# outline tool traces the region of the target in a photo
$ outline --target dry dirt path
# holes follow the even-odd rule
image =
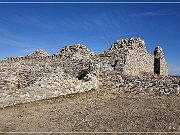
[[[49,100],[46,100],[23,104],[5,108],[0,110],[0,131],[3,132],[128,132],[143,132],[150,132],[154,131],[161,132],[176,131],[180,131],[180,97],[175,96],[173,97],[157,97],[137,95],[127,94],[120,94],[115,92],[109,91],[91,91],[85,93],[69,95]]]

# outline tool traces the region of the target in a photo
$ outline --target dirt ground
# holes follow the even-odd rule
[[[149,96],[141,95],[135,95],[127,93],[121,94],[116,92],[110,91],[104,91],[100,90],[98,91],[93,91],[65,96],[60,97],[52,99],[23,104],[18,105],[5,108],[0,110],[0,132],[176,132],[180,131],[180,97],[176,96],[164,97],[166,96],[158,97]]]

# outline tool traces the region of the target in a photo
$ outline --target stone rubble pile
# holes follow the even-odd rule
[[[167,77],[152,75],[147,75],[142,77],[136,76],[121,75],[116,72],[112,73],[112,72],[107,73],[106,71],[101,77],[100,81],[101,83],[99,87],[103,89],[112,89],[121,92],[126,92],[138,94],[159,95],[157,96],[166,95],[179,95],[180,89],[180,79],[179,79],[172,77]]]

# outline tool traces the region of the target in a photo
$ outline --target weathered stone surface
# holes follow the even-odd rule
[[[0,107],[2,107],[12,105],[19,103],[23,103],[33,101],[44,99],[52,98],[53,97],[57,97],[61,95],[65,95],[69,94],[82,92],[89,91],[94,89],[98,89],[98,80],[96,77],[92,76],[91,77],[88,81],[80,80],[76,79],[78,78],[73,78],[67,74],[61,71],[58,71],[58,72],[47,74],[40,78],[38,78],[38,80],[29,87],[25,87],[20,89],[16,89],[0,90],[3,93],[0,93],[1,94],[0,101]]]
[[[116,60],[117,62],[117,63],[115,67],[112,67],[117,71],[124,73],[122,74],[133,75],[139,75],[144,72],[153,73],[154,62],[154,58],[147,52],[146,48],[145,43],[142,39],[138,38],[133,38],[129,39],[125,39],[119,40],[115,43],[113,44],[109,50],[104,52],[101,54],[100,55],[101,63],[102,65],[107,67],[111,67],[112,64],[113,66]]]
[[[168,76],[168,68],[166,60],[165,60],[163,51],[161,47],[159,46],[155,48],[154,55],[154,73],[157,74],[161,75]]]
[[[92,56],[96,54],[92,52],[85,46],[80,44],[76,44],[71,46],[66,46],[60,50],[60,51],[56,53],[56,55],[60,55],[66,57],[64,58],[79,59],[90,59],[91,57]]]
[[[107,89],[113,89],[117,91],[124,92],[129,92],[138,94],[143,93],[141,94],[156,95],[178,95],[180,91],[180,78],[171,77],[167,77],[154,75],[143,75],[142,77],[136,76],[122,75],[118,75],[118,72],[106,72],[106,75],[100,79],[102,80],[98,81],[101,83],[99,87],[103,89],[109,88]],[[107,76],[111,76],[109,78],[105,77]],[[107,86],[108,83],[108,88]]]
[[[139,38],[132,38],[130,39],[122,39],[113,44],[110,49],[100,54],[96,54],[92,52],[86,47],[83,45],[78,44],[64,47],[61,51],[51,56],[50,56],[44,51],[40,49],[25,57],[9,58],[0,61],[0,107],[21,103],[38,100],[74,93],[87,91],[100,88],[107,89],[113,89],[120,92],[134,92],[138,94],[163,95],[174,95],[179,94],[180,79],[177,77],[167,77],[168,73],[167,64],[164,58],[164,55],[162,51],[157,49],[153,56],[147,52],[145,44],[143,40]],[[159,65],[160,69],[158,76],[154,68],[154,59],[160,59]]]

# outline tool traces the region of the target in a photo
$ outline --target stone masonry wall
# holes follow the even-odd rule
[[[139,75],[145,72],[148,73],[154,74],[153,73],[153,69],[154,63],[153,55],[152,57],[149,53],[147,53],[146,49],[142,48],[140,48],[129,52],[129,55],[127,56],[126,63],[124,69],[124,73],[128,75]]]
[[[157,95],[167,95],[178,94],[179,92],[180,79],[173,77],[167,77],[155,75],[153,74],[154,67],[153,63],[155,58],[147,52],[144,41],[138,38],[133,38],[127,39],[120,40],[113,44],[110,49],[100,54],[96,54],[92,52],[86,47],[83,45],[77,44],[65,47],[55,54],[50,57],[47,52],[41,49],[37,50],[31,54],[24,57],[8,58],[0,61],[0,107],[3,107],[19,103],[23,103],[33,101],[50,98],[73,93],[89,91],[89,90],[102,88],[103,89],[112,89],[121,92],[127,92],[127,91],[139,93],[147,93]],[[164,58],[161,65],[161,66],[162,75],[167,74],[166,66],[168,66]],[[162,70],[165,66],[165,70]]]
[[[119,40],[115,43],[113,44],[109,50],[104,52],[100,54],[101,59],[100,63],[104,66],[110,68],[108,69],[112,69],[112,67],[117,71],[118,71],[124,74],[133,75],[139,75],[144,72],[153,73],[154,60],[153,56],[152,56],[147,52],[145,44],[143,40],[139,38],[132,38],[130,39],[125,39]]]
[[[123,75],[123,76],[117,72],[104,72],[101,77],[100,81],[98,82],[101,82],[99,87],[102,89],[108,89],[115,90],[121,92],[125,92],[138,94],[159,95],[157,96],[166,95],[179,95],[180,89],[180,78],[174,77],[166,77],[149,74],[146,74],[142,76],[144,77],[135,76]]]
[[[94,54],[91,52],[84,46],[78,45],[74,45],[76,46],[71,46],[63,48],[60,52],[56,54],[51,56],[47,56],[45,51],[39,50],[41,51],[38,50],[27,56],[18,58],[11,58],[1,61],[0,72],[1,77],[0,84],[0,88],[4,89],[8,89],[19,88],[27,87],[31,84],[32,84],[36,81],[38,77],[42,77],[45,73],[51,73],[55,72],[59,67],[64,72],[75,78],[77,77],[79,73],[83,70],[91,70],[91,74],[97,74],[95,67],[91,61],[91,58]]]
[[[96,77],[89,75],[89,76],[88,80],[79,80],[75,78],[73,78],[59,69],[57,71],[50,74],[48,73],[44,74],[44,76],[43,77],[39,77],[38,80],[29,87],[18,89],[0,90],[1,91],[0,102],[0,108],[8,106],[13,105],[20,103],[24,103],[34,101],[51,98],[60,96],[61,95],[65,95],[69,94],[82,92],[89,91],[94,89],[98,89],[98,80]]]
[[[10,58],[0,61],[0,92],[1,90],[0,97],[0,107],[3,107],[15,104],[39,100],[43,99],[50,98],[73,93],[82,92],[88,91],[94,89],[98,89],[98,85],[97,70],[91,61],[90,57],[94,56],[85,46],[75,45],[76,46],[66,47],[66,50],[60,51],[61,52],[51,56],[48,56],[46,52],[41,50],[38,50],[29,55],[24,57]]]
[[[159,46],[155,48],[154,55],[154,73],[157,74],[165,76],[168,76],[168,68],[166,60],[165,60],[163,51],[161,47]]]

